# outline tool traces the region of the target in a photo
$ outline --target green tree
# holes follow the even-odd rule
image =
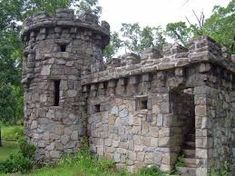
[[[179,21],[181,22],[169,23],[167,24],[166,29],[166,34],[177,42],[178,42],[184,46],[186,46],[190,38],[191,39],[193,35],[193,33],[192,28],[187,26],[185,22]]]
[[[233,53],[235,53],[234,43],[235,33],[235,0],[231,0],[231,1],[226,7],[216,6],[214,7],[213,14],[206,20],[204,25],[202,29],[203,31],[203,35],[207,35],[211,37],[228,48]]]
[[[78,1],[74,0],[24,0],[23,9],[25,16],[33,15],[32,14],[39,11],[46,11],[50,13],[54,13],[56,9],[61,8],[67,8],[71,6],[72,5],[76,5],[74,4]]]
[[[192,37],[202,36],[202,35],[211,37],[212,38],[229,49],[231,53],[235,53],[235,0],[231,0],[229,4],[225,7],[219,6],[215,6],[211,16],[208,18],[206,20],[203,11],[199,17],[193,10],[193,13],[197,22],[196,24],[192,24],[187,18],[189,25],[188,27],[185,22],[179,21],[181,22],[171,23],[167,24],[166,29],[166,33],[169,37],[185,46]]]
[[[97,7],[97,0],[0,0],[0,122],[9,123],[16,123],[17,120],[22,119],[23,115],[23,91],[22,87],[20,83],[21,77],[21,69],[23,52],[23,45],[19,36],[21,28],[22,21],[27,17],[39,11],[46,11],[49,13],[54,13],[56,9],[61,8],[66,8],[73,7],[82,11],[88,10],[93,13],[97,14],[101,11],[101,7]],[[0,145],[1,143],[1,137],[0,139]]]
[[[134,52],[139,52],[139,45],[141,29],[138,23],[131,24],[125,23],[123,23],[121,28],[120,31],[122,35],[123,39],[124,46],[128,49]]]
[[[113,33],[111,33],[111,37],[109,45],[107,45],[104,51],[104,53],[103,53],[105,58],[107,59],[111,59],[118,51],[123,45],[123,41],[120,39],[119,34],[120,33],[115,32]]]
[[[80,13],[89,12],[90,12],[98,16],[100,16],[100,15],[102,11],[102,7],[100,6],[98,6],[98,0],[78,0],[78,4],[77,2],[76,4]]]
[[[121,28],[120,33],[122,37],[123,42],[123,46],[131,51],[136,53],[140,53],[142,51],[147,48],[154,47],[162,48],[165,42],[165,38],[162,31],[161,27],[152,27],[146,26],[142,28],[140,26],[138,23],[130,24],[127,23],[123,23]]]

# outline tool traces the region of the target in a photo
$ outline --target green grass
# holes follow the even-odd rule
[[[14,154],[18,152],[19,148],[18,149],[18,145],[16,141],[21,135],[22,137],[23,132],[23,128],[20,126],[4,126],[1,128],[2,132],[2,137],[3,141],[2,142],[3,146],[1,147],[0,148],[0,161],[6,160],[10,155],[10,154]]]
[[[113,161],[108,160],[104,159],[100,159],[93,157],[89,154],[85,152],[83,152],[71,157],[72,156],[62,159],[56,167],[44,167],[40,169],[36,170],[35,170],[31,173],[28,174],[28,176],[82,176],[166,176],[155,167],[148,169],[143,169],[133,175],[125,170],[117,170]]]
[[[69,156],[61,160],[57,166],[55,167],[44,167],[40,169],[36,170],[35,170],[31,173],[28,174],[31,176],[59,176],[57,175],[66,176],[129,176],[130,174],[123,170],[124,171],[117,171],[115,167],[113,162],[108,160],[102,159],[98,159],[93,157],[87,153],[83,152],[78,154],[74,156]]]
[[[136,174],[132,174],[128,172],[125,170],[120,170],[118,171],[115,166],[114,162],[106,159],[99,159],[95,157],[93,157],[87,152],[82,152],[77,154],[65,157],[62,159],[60,161],[56,166],[45,166],[39,169],[35,169],[30,172],[31,173],[25,174],[16,173],[14,174],[0,174],[0,176],[164,176],[164,174],[159,171],[159,170],[155,168],[151,169],[143,169],[137,173]],[[12,153],[17,153],[18,151],[17,143],[13,142],[9,142],[3,145],[5,146],[0,148],[0,161],[2,161],[8,158],[11,152]]]
[[[10,154],[14,154],[18,152],[19,149],[17,143],[15,142],[3,142],[3,146],[1,147],[0,148],[0,161],[3,161],[7,159],[8,157],[9,159]]]
[[[0,148],[0,161],[2,161],[6,159],[11,155],[9,154],[14,154],[18,152],[19,148],[17,143],[17,139],[22,136],[23,136],[23,127],[21,126],[3,126],[1,127],[2,135],[2,142],[3,146],[1,147]]]
[[[2,129],[2,138],[5,140],[11,141],[15,141],[17,140],[24,135],[23,132],[23,127],[21,126],[3,126]]]

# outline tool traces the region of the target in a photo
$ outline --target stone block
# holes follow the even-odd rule
[[[119,111],[119,117],[122,118],[128,118],[129,112],[127,108],[123,108],[123,109]]]
[[[68,135],[64,135],[60,137],[62,138],[60,139],[62,144],[64,145],[68,143],[69,139],[70,139]]]
[[[169,104],[169,102],[162,102],[160,105],[160,112],[163,114],[169,113],[170,111],[169,107],[170,109]]]
[[[59,151],[51,151],[50,154],[51,157],[56,159],[60,158],[61,154]]]
[[[197,168],[196,171],[196,176],[208,176],[208,169],[206,168]]]
[[[55,134],[60,136],[63,135],[64,131],[64,127],[61,125],[59,125],[54,128],[54,132]]]
[[[153,138],[152,136],[151,141],[151,147],[157,147],[158,145],[158,138]]]
[[[165,147],[169,146],[170,142],[170,137],[160,137],[159,140],[159,147]]]
[[[78,131],[73,131],[71,135],[71,140],[78,141]]]
[[[195,114],[196,116],[205,117],[207,116],[207,108],[204,104],[204,106],[199,105],[195,107]]]
[[[136,152],[134,152],[130,151],[128,154],[128,159],[133,160],[131,161],[135,161],[137,157]]]
[[[158,114],[157,117],[157,125],[158,127],[162,127],[163,125],[163,115],[162,114]]]
[[[165,137],[170,137],[170,130],[172,129],[168,128],[160,128],[159,131],[159,136],[160,138]]]
[[[121,161],[121,154],[116,152],[114,154],[114,161],[118,163]]]
[[[51,71],[51,65],[45,65],[42,67],[41,74],[42,76],[46,76],[50,75]]]
[[[198,149],[197,147],[196,152],[196,158],[208,158],[208,153],[207,149]]]

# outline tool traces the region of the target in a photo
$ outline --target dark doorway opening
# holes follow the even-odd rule
[[[195,132],[196,134],[195,125],[195,109],[194,98],[193,89],[191,88],[186,88],[188,89],[173,90],[170,94],[171,111],[173,112],[174,123],[171,124],[171,147],[172,153],[177,153],[179,157],[184,158],[185,164],[191,167],[196,167],[195,150]],[[177,161],[172,161],[173,164]],[[189,162],[191,163],[186,163]]]

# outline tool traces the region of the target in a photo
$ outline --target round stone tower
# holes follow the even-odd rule
[[[25,89],[25,129],[26,135],[31,142],[37,146],[36,159],[42,161],[55,161],[64,153],[75,152],[79,150],[81,140],[86,134],[86,126],[85,99],[82,95],[81,77],[86,74],[93,73],[104,69],[104,65],[102,55],[102,51],[109,42],[110,34],[109,24],[106,21],[99,24],[98,17],[91,14],[85,14],[76,18],[73,10],[57,10],[53,16],[43,12],[35,15],[25,21],[23,25],[22,38],[25,43],[23,69],[23,77],[22,82]]]

